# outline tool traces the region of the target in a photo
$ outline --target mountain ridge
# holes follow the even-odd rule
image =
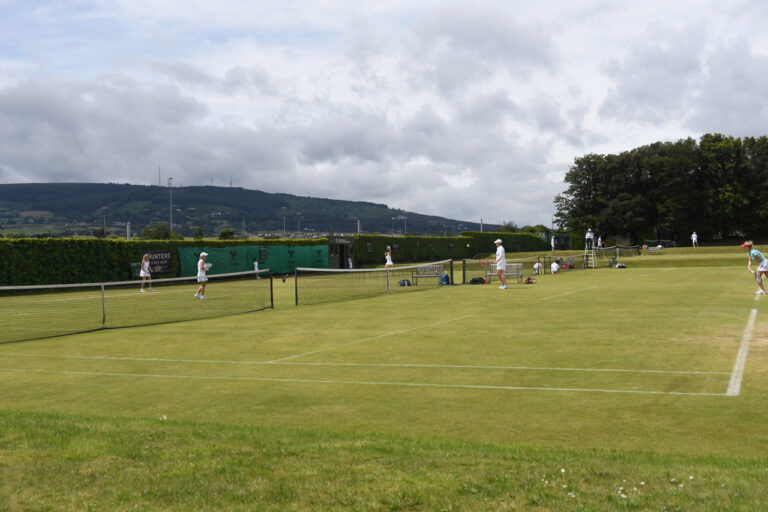
[[[215,236],[224,229],[233,229],[238,235],[257,236],[272,235],[309,236],[318,233],[355,233],[359,222],[361,232],[396,234],[454,234],[464,231],[480,231],[481,224],[395,209],[379,203],[298,196],[285,193],[272,193],[240,187],[194,186],[173,187],[108,183],[22,183],[18,184],[0,184],[0,223],[4,232],[21,232],[33,235],[45,233],[60,235],[85,234],[104,227],[108,233],[123,233],[128,222],[134,235],[159,222],[169,223],[173,206],[173,230],[191,238],[199,227],[207,237]],[[499,226],[491,224],[483,226],[487,231]]]

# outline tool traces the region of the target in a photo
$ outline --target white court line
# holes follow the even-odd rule
[[[307,379],[267,378],[253,377],[196,376],[192,375],[146,374],[97,372],[57,371],[19,369],[15,368],[0,368],[1,372],[51,374],[89,376],[118,377],[155,378],[193,380],[271,382],[321,384],[358,385],[408,387],[420,387],[492,390],[537,391],[612,393],[665,395],[704,396],[728,396],[721,393],[662,391],[624,390],[604,389],[532,387],[459,384],[448,384],[404,382],[350,381]]]
[[[554,298],[562,297],[576,293],[596,288],[599,286],[595,285],[593,286],[573,291],[558,295],[547,297],[541,300],[548,300]]]
[[[728,387],[726,394],[728,396],[739,396],[740,390],[743,377],[746,360],[755,320],[757,313],[757,309],[752,309],[743,335]]]
[[[439,322],[403,330],[374,336],[335,346],[286,357],[268,361],[271,363],[293,359],[328,351],[382,338],[406,333],[421,329],[445,324],[474,316],[474,314],[470,314]]]
[[[481,365],[420,364],[374,363],[341,363],[307,362],[239,361],[225,360],[195,360],[156,358],[122,357],[92,356],[63,356],[39,354],[6,354],[0,353],[0,358],[5,357],[84,360],[148,362],[238,365],[271,366],[306,366],[329,367],[372,367],[395,368],[414,368],[503,370],[530,371],[560,371],[606,373],[642,373],[688,375],[730,375],[731,372],[688,371],[641,369],[586,368],[572,367],[538,367],[516,366]]]

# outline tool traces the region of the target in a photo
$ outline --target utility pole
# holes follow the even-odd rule
[[[169,214],[169,232],[173,233],[172,232],[173,224],[173,214],[172,191],[172,183],[173,177],[169,177],[168,179],[169,197],[170,208],[169,209],[170,213]]]

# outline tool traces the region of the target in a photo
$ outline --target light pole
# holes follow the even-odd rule
[[[169,177],[168,179],[169,197],[169,207],[170,205],[169,212],[169,233],[172,233],[173,222],[173,218],[172,191],[172,183],[173,177]]]

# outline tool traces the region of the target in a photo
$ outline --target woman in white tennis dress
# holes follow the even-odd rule
[[[206,263],[207,253],[201,251],[200,258],[197,265],[198,270],[197,275],[197,280],[200,284],[200,285],[195,295],[196,298],[203,299],[208,299],[205,295],[205,289],[207,281],[206,272],[210,267],[211,265]]]
[[[389,245],[386,247],[385,256],[385,268],[388,268],[393,267],[393,263],[391,253],[391,248]]]
[[[145,293],[144,285],[148,281],[149,285],[149,291],[152,292],[153,291],[151,279],[151,271],[149,254],[145,254],[142,260],[140,270],[140,277],[142,278],[142,282],[140,290],[141,293]]]

